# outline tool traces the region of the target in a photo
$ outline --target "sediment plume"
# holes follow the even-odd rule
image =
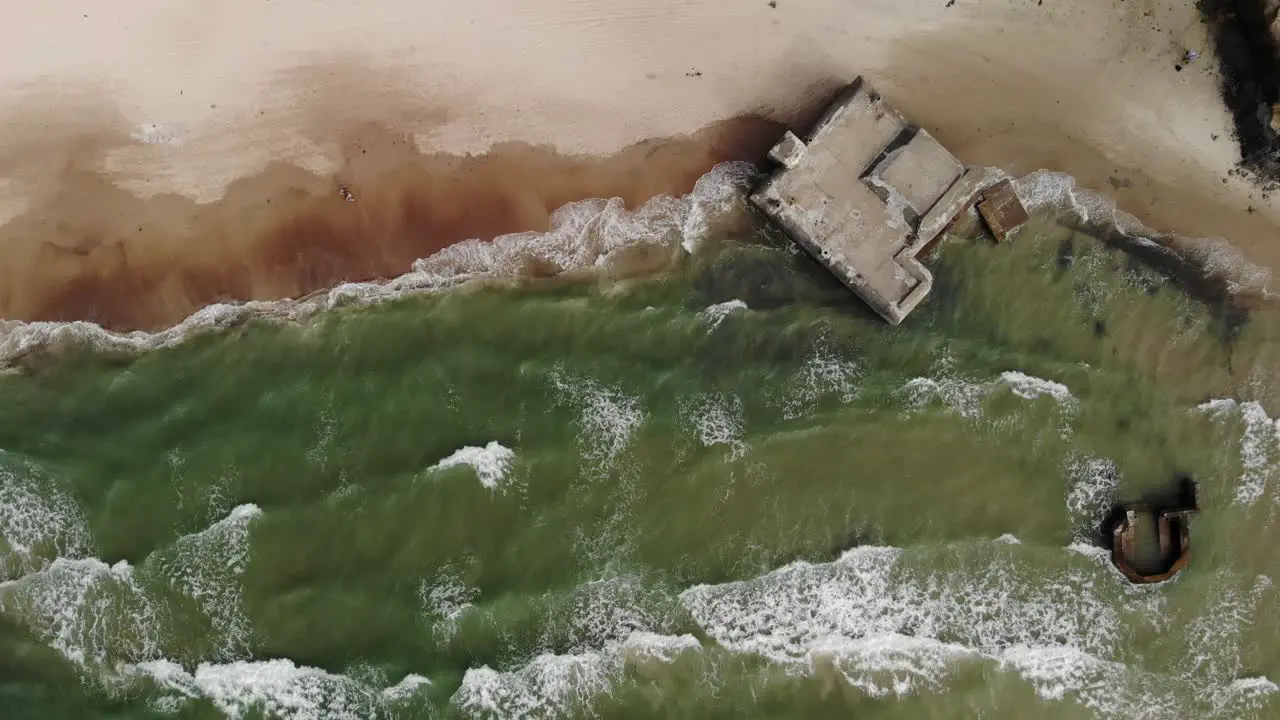
[[[66,162],[42,181],[33,204],[0,228],[5,261],[0,267],[0,319],[28,321],[87,321],[115,331],[156,330],[173,326],[200,309],[218,303],[299,297],[346,282],[398,276],[409,271],[413,262],[463,240],[550,229],[554,210],[579,199],[616,197],[633,209],[655,196],[688,194],[699,178],[724,161],[759,159],[782,130],[778,123],[756,116],[722,121],[688,136],[646,140],[605,158],[559,155],[550,149],[515,143],[500,144],[480,156],[427,155],[419,152],[410,136],[369,123],[343,132],[341,166],[331,175],[320,175],[292,165],[272,164],[259,174],[232,182],[218,201],[203,204],[174,194],[140,198],[118,185],[96,162],[103,145],[84,138],[66,153]]]

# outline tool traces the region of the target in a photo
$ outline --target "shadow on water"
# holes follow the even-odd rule
[[[751,236],[743,238],[708,258],[706,266],[694,270],[686,308],[696,312],[717,304],[740,301],[756,314],[749,325],[740,324],[730,315],[716,329],[716,341],[699,345],[698,361],[708,367],[734,366],[744,354],[785,367],[803,361],[812,351],[813,344],[820,334],[836,346],[845,345],[833,332],[826,311],[835,311],[840,320],[836,335],[842,336],[851,328],[879,330],[884,322],[813,258],[795,248],[787,237],[760,219]],[[835,347],[843,351],[856,355],[855,347]]]
[[[1190,297],[1202,303],[1214,321],[1220,342],[1229,345],[1238,337],[1250,318],[1251,311],[1263,303],[1265,299],[1252,293],[1235,291],[1232,276],[1208,271],[1201,260],[1189,258],[1169,247],[1170,242],[1160,235],[1150,238],[1135,239],[1112,225],[1067,219],[1058,221],[1062,227],[1088,236],[1111,248],[1124,252],[1129,270],[1149,268],[1168,279]],[[1062,241],[1071,247],[1059,248],[1059,267],[1069,264],[1074,253],[1073,239],[1069,238]],[[1143,285],[1148,295],[1155,295],[1159,290],[1159,285],[1147,282]]]
[[[874,313],[862,303],[837,279],[814,259],[797,248],[790,239],[754,211],[754,235],[730,251],[719,253],[693,280],[691,302],[703,306],[740,299],[751,309],[766,310],[801,304],[837,308],[865,320],[876,319]]]

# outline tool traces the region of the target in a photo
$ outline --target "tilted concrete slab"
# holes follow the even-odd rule
[[[918,130],[904,146],[890,151],[873,169],[869,177],[878,179],[880,183],[896,191],[907,203],[917,217],[923,216],[956,181],[965,171],[963,165],[924,130]]]
[[[927,251],[929,243],[938,237],[957,216],[967,211],[979,201],[985,190],[1009,178],[1006,173],[996,168],[986,167],[976,167],[968,169],[962,177],[950,187],[922,219],[917,230],[916,255],[920,255]]]
[[[915,257],[960,212],[968,208],[990,175],[967,173],[965,167],[928,133],[910,124],[860,78],[847,86],[803,140],[788,131],[769,154],[780,166],[751,195],[752,202],[891,324],[897,325],[930,293],[933,277]]]

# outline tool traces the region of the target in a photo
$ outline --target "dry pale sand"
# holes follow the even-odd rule
[[[1179,73],[1173,68],[1185,48],[1209,49],[1192,0],[906,0],[475,0],[463,2],[269,0],[69,2],[12,6],[0,32],[0,318],[91,319],[116,328],[163,326],[214,300],[292,296],[341,281],[402,272],[413,258],[460,239],[545,227],[551,209],[579,197],[618,195],[635,204],[656,193],[688,191],[696,177],[721,159],[757,159],[785,124],[803,123],[837,86],[862,73],[914,120],[934,133],[967,163],[997,165],[1019,174],[1043,167],[1074,174],[1080,185],[1113,192],[1121,206],[1151,225],[1191,235],[1226,237],[1255,262],[1280,268],[1280,207],[1226,174],[1237,157],[1211,56]],[[350,184],[359,201],[343,204],[334,190],[337,182]]]

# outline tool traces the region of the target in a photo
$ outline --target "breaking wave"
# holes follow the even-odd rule
[[[92,552],[92,544],[82,510],[74,499],[57,487],[53,480],[34,468],[11,462],[9,455],[0,449],[0,581],[10,580],[40,570],[59,557],[84,557]]]
[[[1252,505],[1269,494],[1274,498],[1273,502],[1280,503],[1280,419],[1270,418],[1260,403],[1253,401],[1243,403],[1230,399],[1215,399],[1199,405],[1196,409],[1219,421],[1234,418],[1238,420],[1241,434],[1238,443],[1240,459],[1240,476],[1236,483],[1235,502],[1242,505]]]
[[[262,513],[255,505],[241,505],[205,530],[185,536],[153,554],[136,567],[123,560],[112,565],[93,557],[56,557],[35,567],[26,559],[27,573],[0,584],[0,612],[20,623],[85,672],[86,679],[110,692],[148,685],[160,693],[152,703],[159,712],[177,712],[188,700],[205,699],[232,719],[260,713],[298,720],[365,718],[408,701],[430,682],[412,674],[393,686],[375,687],[347,676],[298,665],[287,659],[248,660],[253,633],[241,601],[243,575],[247,569],[250,526]],[[76,505],[41,478],[24,480],[16,473],[3,476],[5,502],[0,507],[0,524],[11,547],[20,547],[15,539],[74,538],[59,547],[65,553],[88,552],[88,530]],[[204,660],[191,666],[172,657],[181,604],[170,602],[176,595],[194,603],[209,628]],[[28,528],[47,527],[45,536],[32,535]]]
[[[858,547],[830,563],[796,562],[749,581],[690,587],[679,597],[700,628],[725,648],[762,657],[796,674],[809,675],[832,668],[849,684],[874,697],[941,692],[964,663],[984,662],[1019,674],[1043,699],[1075,702],[1106,718],[1161,717],[1199,711],[1230,718],[1257,707],[1275,687],[1267,678],[1241,678],[1236,639],[1256,617],[1258,597],[1271,586],[1264,577],[1243,592],[1227,592],[1221,606],[1189,619],[1186,645],[1193,660],[1174,674],[1151,671],[1124,663],[1121,640],[1148,621],[1142,602],[1132,610],[1108,595],[1127,591],[1110,577],[1109,563],[1061,549],[1049,551],[1000,540],[957,543],[939,548]],[[1046,551],[1056,553],[1057,572],[1043,573]],[[1224,577],[1224,587],[1239,585]],[[1200,694],[1182,691],[1188,684]]]
[[[665,663],[673,662],[684,653],[701,651],[701,644],[691,635],[669,636],[636,630],[621,641],[611,643],[600,649],[571,654],[540,654],[528,663],[513,670],[499,671],[486,666],[468,670],[450,703],[469,717],[527,718],[536,717],[563,717],[613,692],[627,663],[647,660]]]
[[[413,294],[438,292],[470,283],[506,283],[533,277],[558,276],[583,279],[657,271],[670,265],[679,255],[693,253],[721,228],[737,226],[744,214],[745,194],[757,172],[749,162],[721,163],[699,179],[691,193],[683,197],[657,196],[632,212],[617,198],[571,202],[552,213],[550,231],[507,234],[489,241],[466,240],[413,263],[411,272],[388,280],[347,283],[297,299],[216,304],[203,308],[172,328],[156,332],[113,332],[91,322],[29,322],[0,320],[0,369],[10,368],[29,355],[67,346],[122,353],[140,353],[177,345],[197,333],[228,330],[254,319],[301,322],[333,308],[377,304]],[[1191,279],[1221,283],[1229,292],[1270,297],[1270,270],[1249,263],[1235,248],[1221,238],[1193,239],[1157,232],[1118,208],[1106,194],[1076,187],[1071,175],[1042,170],[1014,180],[1015,191],[1029,211],[1057,212],[1110,242],[1140,253],[1146,259]],[[739,300],[706,309],[710,332],[730,313],[747,307]]]
[[[149,681],[166,694],[156,703],[157,709],[170,712],[180,710],[187,700],[206,699],[232,720],[248,717],[272,717],[284,720],[363,720],[400,705],[431,684],[427,678],[410,674],[394,685],[377,687],[345,675],[329,673],[316,668],[301,666],[284,659],[220,664],[201,663],[191,672],[168,660],[146,662],[128,668],[138,677]]]
[[[541,645],[548,648],[558,645],[568,646],[566,651],[543,650],[527,661],[501,671],[485,665],[467,670],[450,703],[470,717],[528,718],[566,716],[572,710],[588,707],[602,696],[611,694],[622,679],[624,666],[640,662],[672,663],[685,653],[699,651],[702,645],[692,635],[670,633],[675,628],[673,599],[645,585],[636,577],[615,577],[586,583],[574,589],[543,624]]]
[[[720,164],[698,180],[692,193],[682,197],[658,196],[631,212],[620,198],[586,200],[569,203],[552,213],[550,231],[506,234],[490,241],[466,240],[413,263],[412,271],[389,280],[342,284],[298,299],[208,305],[174,327],[158,332],[111,332],[92,322],[25,322],[0,320],[0,368],[11,366],[30,354],[66,346],[78,346],[101,352],[138,353],[175,346],[197,333],[227,330],[255,319],[301,322],[333,308],[378,304],[413,294],[438,292],[470,283],[502,283],[552,275],[585,279],[656,271],[669,266],[679,255],[695,252],[717,229],[741,214],[745,206],[745,190],[755,171],[751,164],[736,162]]]
[[[495,441],[490,441],[485,447],[468,446],[460,449],[428,468],[428,472],[441,471],[460,466],[469,466],[473,469],[480,484],[487,489],[496,491],[501,489],[505,483],[515,458],[515,452]]]
[[[707,333],[711,334],[728,316],[736,312],[749,310],[747,304],[741,300],[736,299],[708,306],[699,314],[706,322],[708,326]]]
[[[992,380],[981,381],[958,372],[954,367],[954,360],[945,349],[935,362],[930,376],[912,378],[899,389],[898,394],[905,403],[908,412],[921,412],[940,407],[947,412],[958,416],[973,427],[989,433],[1003,432],[1022,425],[1017,414],[1004,414],[988,417],[984,410],[988,400],[1006,392],[1034,406],[1047,397],[1059,419],[1058,435],[1066,439],[1072,434],[1072,424],[1079,411],[1080,404],[1068,387],[1058,382],[1028,375],[1017,370],[1005,371]]]

